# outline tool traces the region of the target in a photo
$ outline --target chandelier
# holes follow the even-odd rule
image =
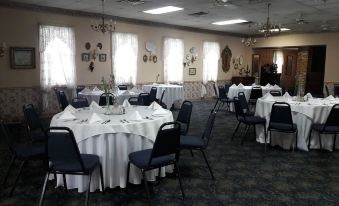
[[[268,13],[267,11],[268,14],[266,23],[263,24],[260,29],[260,32],[264,33],[264,35],[267,39],[270,35],[271,37],[271,34],[275,32],[279,33],[281,32],[281,28],[280,25],[272,24],[270,21],[270,15],[269,11],[271,4],[272,3],[268,3],[267,6],[268,10],[267,8]]]
[[[244,37],[244,39],[243,37],[241,42],[243,42],[241,43],[248,47],[253,46],[255,45],[257,41],[256,38],[251,36],[251,24],[249,24],[249,30],[247,38]]]
[[[107,32],[111,32],[115,31],[115,26],[116,22],[113,23],[111,19],[108,24],[105,20],[104,15],[105,17],[104,4],[105,0],[102,0],[102,16],[100,21],[93,24],[91,24],[92,31],[93,30],[98,32],[102,32],[104,35]]]

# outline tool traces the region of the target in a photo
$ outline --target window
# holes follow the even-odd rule
[[[164,41],[164,48],[163,52],[164,56],[164,81],[167,83],[182,83],[183,81],[183,66],[184,48],[184,44],[182,39],[169,38],[165,38]]]
[[[136,85],[137,69],[138,43],[138,39],[137,35],[128,33],[112,33],[112,56],[113,72],[115,76],[116,82],[118,84],[131,84]]]
[[[277,73],[282,73],[282,66],[284,62],[284,58],[283,53],[282,51],[276,50],[275,52],[274,50],[273,57],[273,63],[276,64],[277,64]]]
[[[74,88],[76,83],[75,66],[75,41],[74,32],[73,28],[69,27],[50,26],[46,25],[39,25],[39,40],[40,62],[40,80],[41,86],[44,90],[48,90],[55,86],[66,86],[69,88]]]
[[[203,45],[203,83],[205,84],[209,81],[217,81],[218,71],[218,63],[220,56],[220,48],[219,43],[215,42],[204,42]]]

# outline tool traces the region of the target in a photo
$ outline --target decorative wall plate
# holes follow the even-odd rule
[[[235,63],[234,65],[234,69],[238,69],[239,66],[238,63]]]
[[[85,47],[88,51],[91,47],[91,45],[88,41],[85,45]]]
[[[187,54],[186,56],[186,60],[191,60],[192,56],[191,54]]]
[[[243,61],[244,61],[242,54],[239,58],[239,65],[243,65]]]
[[[156,63],[157,61],[157,56],[153,56],[153,62]]]
[[[194,47],[190,48],[190,53],[192,54],[196,54],[197,53],[196,48],[197,47]]]
[[[147,62],[148,58],[147,55],[144,55],[143,58],[143,62]]]
[[[156,44],[155,43],[151,41],[147,41],[146,44],[146,46],[145,47],[148,52],[155,53],[156,49]]]
[[[98,48],[101,50],[103,46],[102,43],[99,42],[97,45],[97,49]]]

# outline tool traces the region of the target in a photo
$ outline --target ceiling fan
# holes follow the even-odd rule
[[[214,0],[213,6],[214,5],[216,7],[225,7],[231,9],[236,9],[239,7],[232,2],[234,1],[228,0]]]
[[[298,16],[295,20],[298,25],[309,24],[310,22],[306,20],[303,13],[300,13],[299,18]]]
[[[143,4],[148,2],[152,2],[149,0],[119,0],[116,2],[121,3],[128,3],[134,6]]]
[[[338,31],[339,29],[339,27],[337,26],[332,26],[327,22],[329,21],[323,21],[321,25],[322,26],[320,26],[323,31]]]

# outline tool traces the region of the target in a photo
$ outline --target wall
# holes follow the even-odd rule
[[[299,46],[322,45],[327,45],[326,51],[325,74],[324,81],[328,83],[339,82],[339,43],[338,45],[339,37],[339,33],[322,33],[320,34],[301,34],[285,35],[281,35],[274,37],[269,37],[268,39],[262,38],[258,39],[256,47],[280,47]]]
[[[1,27],[0,42],[6,42],[8,48],[12,46],[36,47],[36,69],[22,70],[16,70],[10,69],[8,49],[5,57],[0,59],[0,88],[15,87],[26,87],[39,86],[39,65],[38,24],[66,25],[74,27],[76,39],[76,58],[77,80],[77,84],[96,84],[100,82],[101,77],[109,75],[111,71],[110,44],[110,36],[107,34],[102,34],[91,30],[90,25],[92,19],[88,17],[73,16],[42,12],[0,7],[0,23]],[[161,76],[160,81],[163,81],[162,41],[164,37],[174,37],[184,39],[186,54],[192,46],[196,47],[198,52],[198,60],[191,67],[197,67],[197,75],[192,76],[188,75],[188,66],[184,70],[184,81],[202,81],[202,49],[203,41],[218,41],[222,49],[228,44],[234,56],[244,55],[244,59],[245,65],[249,62],[250,50],[241,44],[241,38],[219,35],[191,32],[175,29],[171,29],[127,23],[117,22],[116,30],[119,32],[131,32],[138,35],[139,43],[138,74],[137,83],[154,82],[157,74]],[[88,62],[81,62],[81,53],[86,52],[85,45],[86,42],[91,42],[92,48],[99,42],[103,43],[103,47],[102,51],[108,54],[107,62],[103,63],[96,60],[95,65],[95,70],[91,73],[88,68]],[[149,40],[155,41],[157,49],[158,62],[154,64],[149,62],[145,63],[142,60],[142,56],[147,53],[145,49],[145,42]],[[232,68],[228,73],[224,73],[221,69],[221,62],[219,65],[218,80],[229,80],[235,72]]]

